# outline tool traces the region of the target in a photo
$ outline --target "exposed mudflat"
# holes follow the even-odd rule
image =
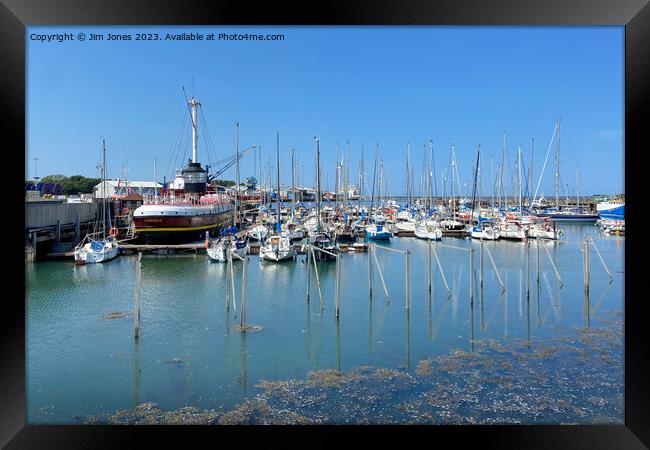
[[[333,369],[308,372],[305,380],[263,381],[257,384],[258,394],[229,411],[202,410],[189,406],[170,411],[162,411],[153,403],[143,403],[133,410],[122,410],[112,414],[79,418],[78,422],[104,424],[384,424],[388,423],[423,424],[622,424],[624,415],[623,342],[623,316],[615,312],[605,317],[601,328],[573,328],[570,335],[529,344],[526,340],[517,340],[508,345],[489,339],[475,340],[473,352],[457,350],[445,355],[419,361],[412,370],[361,366],[347,372],[339,372]],[[613,379],[612,374],[621,374]]]

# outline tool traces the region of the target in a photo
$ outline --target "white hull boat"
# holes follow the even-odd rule
[[[89,237],[87,237],[88,242],[82,241],[75,249],[74,253],[75,263],[78,264],[85,264],[100,263],[110,261],[118,256],[118,243],[114,237],[111,236],[102,240],[95,240]]]
[[[249,247],[248,243],[244,241],[226,239],[222,239],[209,246],[206,251],[210,260],[220,262],[226,262],[229,251],[243,258],[249,253]],[[233,261],[238,260],[238,258],[233,258]]]
[[[266,238],[268,235],[268,229],[266,226],[262,225],[257,225],[248,231],[247,234],[249,238],[258,241],[263,242]]]
[[[401,221],[403,222],[398,222],[395,224],[395,228],[399,231],[410,232],[415,232],[415,228],[416,228],[415,222],[407,221]]]
[[[264,244],[260,248],[260,259],[275,262],[284,261],[293,259],[296,254],[296,250],[291,243],[289,237],[276,235],[268,238]]]

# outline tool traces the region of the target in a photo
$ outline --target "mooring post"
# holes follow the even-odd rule
[[[539,252],[540,246],[540,238],[536,238],[537,261],[537,283],[539,287],[541,281],[540,276],[540,250]]]
[[[58,220],[56,221],[55,232],[55,243],[59,244],[60,243],[61,233],[61,229],[60,220]]]
[[[481,246],[478,264],[479,266],[478,272],[479,274],[479,286],[483,288],[483,238],[481,238]]]
[[[246,254],[243,258],[242,273],[242,309],[240,321],[240,326],[243,327],[245,323],[246,319],[246,279],[247,263],[248,257]]]
[[[428,270],[428,292],[431,292],[432,288],[432,277],[431,256],[431,245],[429,241],[427,241],[427,260],[428,266],[427,264]]]
[[[406,305],[406,309],[410,309],[410,278],[409,255],[410,252],[407,248],[405,251],[405,279]]]
[[[585,236],[584,245],[583,243],[584,249],[585,271],[585,289],[588,293],[589,292],[590,288],[590,263],[589,246],[588,237]]]
[[[529,295],[530,267],[529,256],[529,252],[530,242],[531,241],[527,240],[526,245],[525,255],[526,263],[526,298],[528,301]]]
[[[135,339],[139,339],[140,331],[140,306],[141,284],[141,259],[142,253],[138,251],[138,259],[136,265],[136,285],[135,300],[134,323],[134,335]]]
[[[469,292],[470,303],[474,304],[473,303],[474,295],[474,249],[470,247],[469,256],[469,286],[470,294]]]
[[[311,271],[311,267],[310,250],[308,247],[306,255],[307,263],[307,286],[306,290],[307,302],[309,302],[310,298],[310,289]]]
[[[226,261],[225,271],[226,281],[225,287],[226,291],[226,310],[229,311],[230,305],[230,283],[229,270],[230,268],[228,262],[228,258]]]
[[[368,272],[369,292],[369,296],[372,296],[372,267],[371,263],[372,249],[372,243],[369,243],[368,248]]]
[[[340,265],[339,263],[340,255],[339,253],[336,257],[335,268],[335,315],[338,320],[339,316],[339,304],[340,290],[339,292],[340,284]]]
[[[230,267],[230,274],[232,294],[232,298],[235,317],[236,317],[237,312],[236,301],[236,296],[234,276],[234,267],[232,255],[232,251],[231,250],[228,254],[228,263]]]

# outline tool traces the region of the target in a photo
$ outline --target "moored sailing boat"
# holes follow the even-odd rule
[[[274,234],[266,238],[263,245],[261,245],[259,255],[260,259],[275,262],[285,261],[295,258],[296,251],[290,237],[286,233],[282,233],[280,214],[280,204],[281,200],[280,189],[279,151],[279,132],[277,135],[277,151],[276,155],[277,161],[278,195],[277,196],[277,220]]]
[[[108,235],[106,232],[107,216],[110,225],[110,211],[107,207],[107,202],[105,168],[105,143],[102,139],[103,151],[103,161],[101,166],[102,170],[102,216],[100,226],[96,228],[94,232],[86,235],[84,239],[75,247],[74,254],[75,264],[81,264],[100,263],[110,261],[118,256],[118,243],[116,237],[118,233],[117,229],[111,227]]]

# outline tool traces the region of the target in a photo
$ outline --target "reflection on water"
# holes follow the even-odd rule
[[[595,234],[594,226],[571,225],[564,228],[564,243],[531,241],[530,246],[515,242],[485,242],[506,288],[504,293],[489,258],[481,253],[480,242],[464,239],[445,239],[449,245],[475,249],[474,297],[471,301],[467,252],[439,246],[435,248],[451,291],[449,295],[433,254],[429,266],[427,244],[419,239],[397,238],[383,245],[410,250],[410,310],[405,309],[404,256],[385,251],[376,252],[391,300],[385,298],[377,268],[373,267],[373,296],[368,293],[368,253],[344,254],[341,259],[340,320],[334,316],[334,264],[318,263],[323,303],[321,307],[312,267],[311,294],[307,299],[307,263],[301,254],[296,261],[273,265],[250,255],[247,266],[247,322],[263,326],[258,333],[242,332],[233,327],[240,322],[242,263],[234,263],[234,284],[237,309],[226,303],[226,264],[209,263],[204,255],[142,256],[141,338],[133,340],[134,280],[135,257],[121,257],[106,264],[76,266],[68,262],[46,262],[30,264],[26,276],[28,422],[33,423],[73,423],[84,417],[105,414],[152,402],[163,410],[174,410],[187,405],[203,410],[227,411],[261,394],[260,380],[304,380],[308,372],[329,369],[347,373],[363,366],[415,371],[421,361],[444,356],[460,350],[475,354],[484,348],[478,344],[489,339],[504,346],[521,344],[528,352],[547,340],[570,336],[577,329],[602,329],[613,311],[623,311],[624,238],[594,240],[614,279],[611,283],[599,261],[591,263],[591,290],[585,292],[580,247],[585,233]],[[602,368],[612,380],[622,380],[622,367],[608,366]],[[561,285],[546,254],[547,249],[563,280]],[[538,362],[551,370],[553,362],[542,359]],[[569,364],[586,364],[576,357]],[[426,272],[431,267],[431,290]]]

